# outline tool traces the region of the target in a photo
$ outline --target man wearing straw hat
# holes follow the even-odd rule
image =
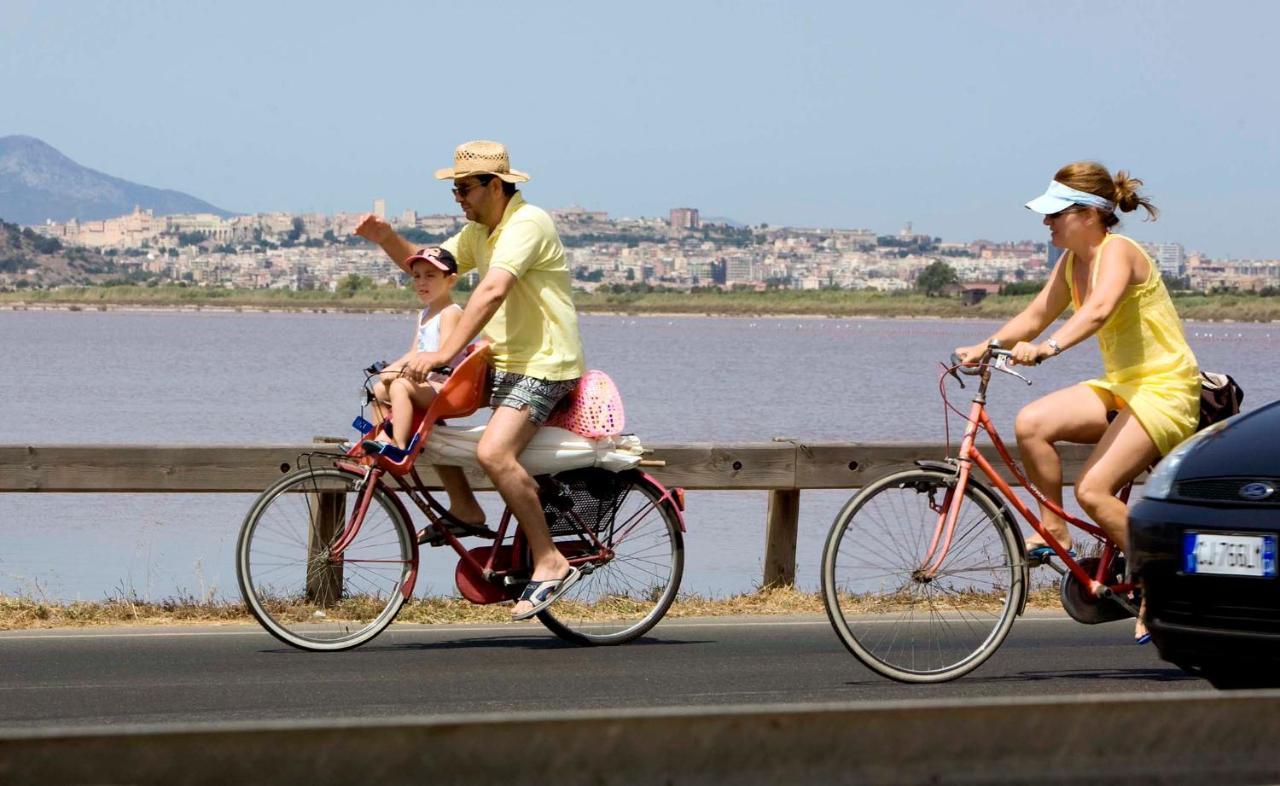
[[[529,175],[511,168],[507,150],[503,144],[484,140],[467,142],[456,148],[453,167],[437,170],[436,179],[453,180],[453,194],[469,222],[460,232],[441,245],[456,257],[459,275],[475,269],[481,278],[457,324],[436,353],[419,353],[406,364],[406,372],[423,378],[433,367],[446,364],[483,330],[491,341],[493,377],[490,404],[494,411],[477,448],[477,459],[519,522],[529,543],[534,563],[530,582],[513,610],[513,619],[528,619],[561,596],[581,575],[553,545],[534,482],[517,458],[562,398],[572,391],[585,369],[568,267],[561,242],[549,214],[525,201],[515,184],[529,181]],[[406,261],[418,251],[382,219],[369,215],[357,228],[355,233],[378,244],[407,273]],[[451,510],[462,520],[484,520],[478,505],[474,510]]]

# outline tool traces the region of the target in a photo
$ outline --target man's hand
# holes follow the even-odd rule
[[[386,240],[393,235],[394,231],[389,223],[374,214],[369,214],[364,217],[356,228],[354,234],[380,245]]]
[[[429,372],[435,367],[447,365],[449,358],[438,352],[417,352],[404,364],[404,372],[406,376],[415,381],[421,382],[425,380]]]

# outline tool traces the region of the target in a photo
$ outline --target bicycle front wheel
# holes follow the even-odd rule
[[[370,640],[391,623],[403,604],[417,570],[417,553],[414,534],[391,495],[381,485],[367,488],[361,475],[331,468],[303,469],[281,479],[258,498],[243,523],[237,546],[237,576],[242,597],[254,617],[277,639],[301,649],[327,651],[349,649]],[[362,502],[368,503],[360,516]]]
[[[950,544],[940,565],[936,564],[945,534],[930,555],[940,516],[958,480],[954,474],[926,470],[909,470],[880,479],[853,497],[836,517],[823,550],[822,591],[827,614],[842,643],[865,665],[885,677],[904,682],[927,683],[952,680],[977,668],[1000,647],[1022,605],[1026,589],[1024,561],[1013,525],[1003,510],[986,494],[970,485],[965,493]]]
[[[615,474],[599,469],[564,473],[556,478],[565,478],[574,499],[574,512],[580,514],[586,509],[603,505],[606,512],[602,517],[582,516],[577,525],[593,528],[598,545],[581,535],[557,538],[557,545],[584,573],[577,583],[537,617],[546,627],[562,639],[584,645],[618,645],[635,639],[654,627],[674,602],[682,576],[684,551],[682,534],[673,502],[665,497],[665,490],[635,470]]]

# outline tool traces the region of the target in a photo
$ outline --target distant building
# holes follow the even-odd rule
[[[557,226],[568,225],[601,224],[608,222],[608,214],[604,211],[589,211],[577,205],[570,205],[568,208],[554,209],[548,211]]]
[[[715,281],[715,264],[713,260],[707,259],[689,259],[687,263],[687,273],[693,284],[703,286],[714,283],[719,283]]]
[[[978,304],[988,296],[998,294],[1002,286],[999,282],[974,282],[961,285],[951,285],[958,288],[962,304],[966,306]]]
[[[373,214],[380,219],[385,219],[386,215],[386,204],[384,199],[379,198],[374,200],[373,207]]]
[[[723,283],[732,284],[754,283],[757,279],[754,260],[748,257],[739,255],[729,258],[723,262],[724,266]]]
[[[674,229],[699,229],[701,225],[698,209],[693,208],[674,208],[670,210],[669,219],[670,226]]]
[[[1063,253],[1063,249],[1051,244],[1046,244],[1046,268],[1052,269]]]
[[[1153,256],[1162,274],[1178,277],[1184,276],[1186,270],[1186,257],[1184,249],[1179,243],[1156,243],[1151,245]]]

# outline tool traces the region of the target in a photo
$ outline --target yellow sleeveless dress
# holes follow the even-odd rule
[[[1129,286],[1116,309],[1096,334],[1104,362],[1105,376],[1082,383],[1093,388],[1111,393],[1121,405],[1129,407],[1163,456],[1194,432],[1199,420],[1200,377],[1197,361],[1185,338],[1181,323],[1155,263],[1137,243],[1124,236],[1109,234],[1098,249],[1098,260],[1107,243],[1118,237],[1134,245],[1148,262],[1149,276],[1143,283]],[[1074,254],[1067,252],[1065,271],[1073,306],[1077,310],[1081,306],[1073,273]],[[1098,265],[1095,260],[1091,274],[1090,290],[1096,284]]]

